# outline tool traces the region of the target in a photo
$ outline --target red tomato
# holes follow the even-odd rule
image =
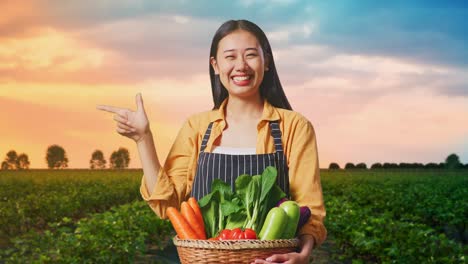
[[[242,230],[240,228],[236,228],[232,230],[231,235],[231,239],[244,239]]]
[[[218,237],[219,237],[219,240],[227,240],[231,239],[232,233],[233,232],[229,229],[225,229],[221,231]]]
[[[226,229],[222,230],[216,238],[211,238],[213,241],[214,239],[221,240],[228,240],[249,239],[257,239],[257,235],[253,229],[247,228],[244,231],[240,228],[236,228],[231,230],[230,229]]]
[[[249,228],[246,228],[244,231],[244,239],[257,239],[257,237],[255,231]]]

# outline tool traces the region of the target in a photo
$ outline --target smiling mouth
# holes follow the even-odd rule
[[[251,76],[249,75],[245,76],[236,76],[232,77],[232,80],[236,81],[234,82],[239,82],[246,81],[251,79]]]

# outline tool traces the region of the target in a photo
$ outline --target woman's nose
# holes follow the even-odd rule
[[[245,59],[241,57],[236,61],[236,70],[241,71],[245,71],[248,67],[248,65]]]

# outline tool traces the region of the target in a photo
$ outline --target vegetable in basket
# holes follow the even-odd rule
[[[245,174],[238,177],[235,182],[235,192],[231,191],[231,186],[220,180],[216,179],[212,182],[211,192],[200,199],[199,202],[203,216],[207,237],[212,237],[216,236],[224,229],[244,228],[249,228],[259,233],[265,220],[266,216],[270,209],[274,207],[278,201],[287,195],[276,185],[277,172],[276,168],[269,166],[263,171],[262,175],[256,175],[252,176]]]
[[[188,200],[189,205],[190,205],[194,212],[196,216],[198,223],[200,223],[200,224],[202,228],[203,232],[205,235],[206,236],[204,229],[205,229],[204,224],[203,217],[201,211],[201,210],[197,201],[194,197],[190,197]]]
[[[175,207],[169,207],[166,209],[166,213],[173,227],[177,234],[180,239],[206,239],[206,235],[203,220],[200,209],[197,202],[192,196],[188,201],[189,202],[184,201],[181,205],[181,213]]]
[[[275,207],[270,210],[268,214],[259,236],[260,240],[269,240],[280,239],[283,233],[288,220],[285,211],[279,207]]]
[[[289,239],[294,237],[296,233],[296,228],[297,230],[300,214],[300,210],[299,206],[296,202],[292,201],[286,201],[280,205],[280,209],[281,207],[285,212],[287,216],[287,225],[286,225],[282,235],[283,240],[284,239]]]
[[[203,222],[200,223],[194,211],[190,205],[186,202],[184,201],[181,205],[181,213],[190,225],[196,234],[198,238],[202,239],[206,239],[206,236],[204,228]]]
[[[233,229],[225,229],[220,232],[218,236],[213,238],[212,240],[229,240],[248,239],[257,239],[257,236],[254,230],[247,228],[243,230],[240,228],[237,228]]]
[[[286,201],[279,206],[274,208],[270,210],[268,214],[259,236],[261,240],[286,239],[290,239],[295,236],[297,227],[299,222],[300,210],[299,206],[296,202],[292,201]]]
[[[310,217],[311,215],[311,211],[309,207],[305,206],[301,206],[300,209],[300,216],[298,225],[296,231],[296,233],[304,226]],[[277,204],[277,206],[279,206],[283,203],[287,201],[290,201],[286,198],[282,198]]]
[[[171,223],[180,239],[197,239],[197,235],[196,234],[185,219],[179,212],[176,208],[172,207],[168,207],[166,210],[166,213],[171,222]]]

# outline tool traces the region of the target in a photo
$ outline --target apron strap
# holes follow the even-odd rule
[[[204,135],[200,149],[200,153],[204,151],[207,145],[208,140],[210,136],[212,127],[213,126],[213,122],[211,122],[208,127]]]
[[[278,121],[274,120],[276,121],[271,121],[269,122],[271,130],[271,135],[273,138],[275,146],[275,151],[278,152],[283,152],[283,147],[281,138],[282,136],[281,130],[280,130]],[[211,132],[212,127],[214,122],[210,122],[210,123],[204,135],[200,149],[200,153],[204,151],[207,145]]]
[[[272,136],[274,140],[275,148],[276,152],[283,152],[283,147],[281,138],[282,136],[281,130],[280,130],[278,121],[276,120],[274,121],[270,121],[271,135]]]

